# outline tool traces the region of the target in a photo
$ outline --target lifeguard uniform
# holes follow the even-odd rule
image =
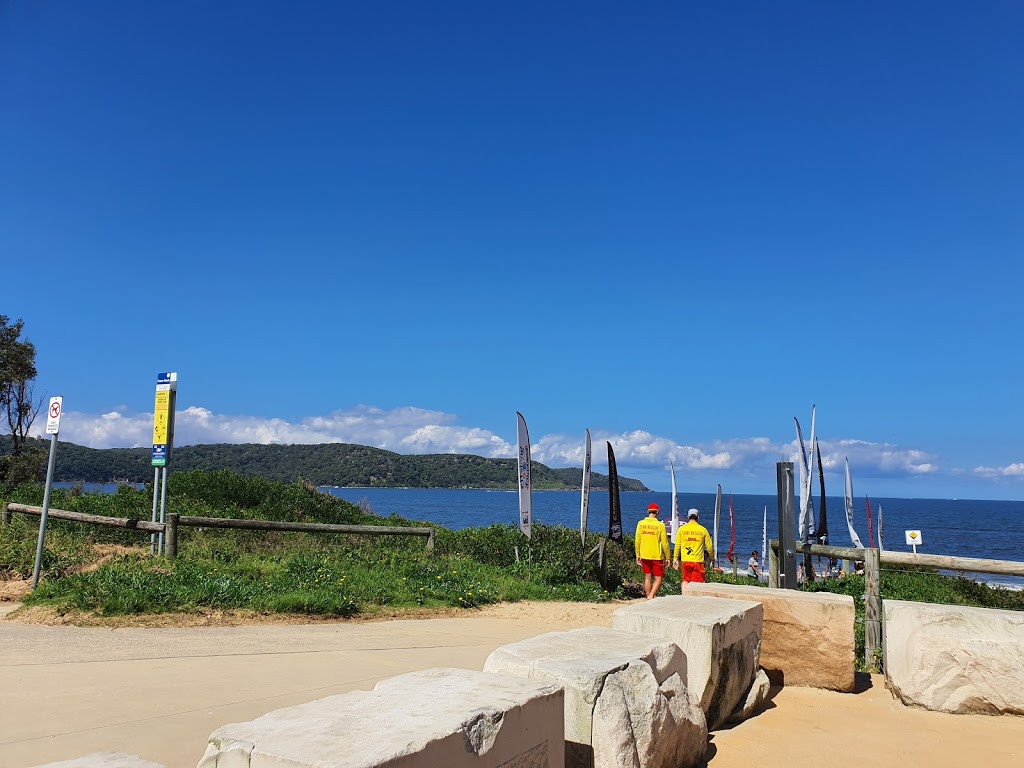
[[[691,519],[677,530],[673,561],[682,563],[682,582],[705,582],[705,571],[704,564],[706,553],[710,551],[713,545],[709,532],[694,519]]]
[[[635,534],[635,552],[644,574],[652,574],[657,577],[664,577],[664,562],[670,558],[670,550],[665,525],[653,515],[638,521]]]

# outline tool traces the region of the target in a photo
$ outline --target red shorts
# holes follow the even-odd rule
[[[682,563],[682,582],[696,582],[700,583],[705,582],[705,568],[703,563],[697,562],[683,562]]]
[[[645,575],[652,574],[656,577],[664,577],[664,562],[661,560],[641,559],[641,565],[642,571]]]

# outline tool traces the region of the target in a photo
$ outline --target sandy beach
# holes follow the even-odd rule
[[[378,680],[405,672],[441,666],[481,669],[488,654],[499,646],[548,631],[591,625],[610,626],[612,613],[620,604],[533,603],[499,605],[435,618],[313,623],[254,623],[253,617],[207,616],[207,626],[104,626],[57,626],[29,623],[7,616],[15,604],[0,604],[0,683],[4,704],[0,727],[0,768],[23,768],[101,750],[127,751],[174,768],[192,768],[201,756],[209,733],[224,723],[251,719],[274,709],[356,689],[370,689]],[[789,767],[800,762],[855,764],[1006,768],[1024,764],[1024,718],[948,715],[905,708],[885,690],[883,676],[864,676],[859,693],[843,694],[800,688],[775,689],[768,709],[750,721],[712,734],[705,759],[713,768]]]

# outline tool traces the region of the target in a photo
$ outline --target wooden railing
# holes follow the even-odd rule
[[[47,517],[88,524],[129,529],[149,533],[167,533],[167,556],[172,559],[178,555],[178,528],[183,527],[210,528],[338,534],[418,536],[426,538],[426,549],[429,555],[434,552],[434,528],[329,524],[208,517],[182,516],[176,513],[168,513],[166,524],[131,518],[122,518],[94,515],[50,508]],[[9,524],[14,513],[40,517],[43,508],[17,503],[5,503],[2,508],[3,525]]]
[[[164,525],[134,518],[118,518],[99,515],[94,515],[50,508],[47,513],[49,518],[59,519],[88,524],[137,530],[148,533],[160,533],[164,531]],[[11,523],[13,513],[39,517],[42,513],[42,507],[13,503],[4,503],[2,516],[4,525]]]

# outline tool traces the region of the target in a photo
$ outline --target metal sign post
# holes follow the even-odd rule
[[[780,580],[779,587],[787,589],[797,589],[795,491],[793,468],[793,462],[777,462],[777,475],[779,530],[779,560]]]
[[[907,544],[912,546],[913,550],[913,554],[917,555],[917,546],[923,545],[922,535],[920,530],[905,530],[906,542]]]
[[[47,416],[46,433],[50,435],[51,439],[43,505],[41,513],[36,555],[33,572],[32,588],[35,589],[38,584],[43,554],[45,533],[47,523],[55,462],[56,448],[62,411],[62,397],[58,396],[50,399]]]
[[[176,372],[164,372],[157,375],[155,399],[152,458],[154,469],[154,491],[152,515],[152,522],[158,522],[158,499],[159,501],[159,522],[164,523],[166,519],[166,498],[167,466],[170,460],[173,442],[177,376]],[[151,553],[163,552],[164,542],[164,535],[161,531],[160,535],[151,534]]]

